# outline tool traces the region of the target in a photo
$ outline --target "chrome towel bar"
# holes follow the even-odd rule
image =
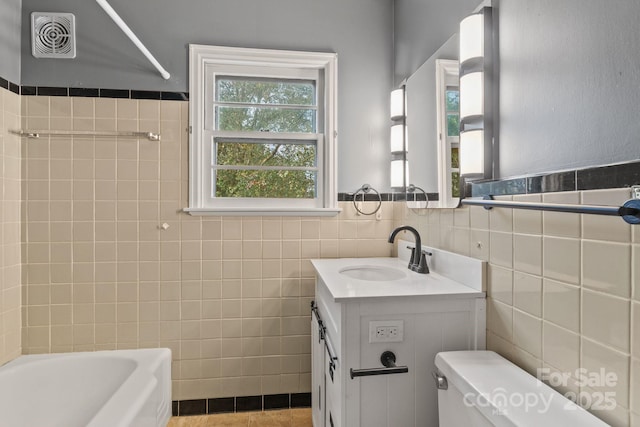
[[[630,224],[640,224],[640,199],[633,199],[627,200],[621,207],[609,206],[560,204],[550,203],[518,202],[512,201],[493,200],[491,196],[485,196],[485,199],[464,199],[460,202],[464,205],[475,206],[482,206],[486,209],[491,209],[495,207],[534,210],[601,215],[614,216],[620,216],[625,221]]]
[[[139,138],[145,138],[151,141],[160,141],[160,134],[151,132],[140,132],[134,131],[130,132],[124,131],[70,131],[36,130],[9,130],[10,133],[23,137],[32,138],[38,138],[48,136],[60,136],[93,137],[116,137]]]

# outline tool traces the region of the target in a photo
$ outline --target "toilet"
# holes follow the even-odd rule
[[[438,370],[434,375],[438,389],[439,427],[525,426],[540,427],[567,427],[571,426],[592,427],[608,425],[534,377],[496,353],[491,351],[455,351],[437,353],[435,363]]]

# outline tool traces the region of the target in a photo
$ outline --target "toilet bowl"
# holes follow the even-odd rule
[[[438,389],[439,427],[529,426],[536,427],[567,427],[571,426],[590,427],[609,426],[607,424],[563,396],[545,384],[496,353],[489,351],[456,351],[437,353],[435,363],[438,370],[434,375]]]

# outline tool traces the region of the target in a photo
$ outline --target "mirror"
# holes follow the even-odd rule
[[[408,206],[417,208],[424,207],[424,203],[413,203],[411,201],[423,199],[422,190],[431,196],[438,193],[438,200],[429,199],[428,208],[456,208],[459,204],[459,194],[458,151],[459,103],[458,54],[459,46],[458,27],[459,21],[469,14],[491,4],[491,0],[484,0],[478,5],[475,1],[461,0],[450,4],[447,16],[457,16],[440,31],[451,36],[421,65],[405,80],[408,159],[408,167],[409,173],[407,191]],[[427,39],[423,37],[421,43],[426,43]]]
[[[406,81],[408,159],[409,163],[409,184],[431,195],[437,192],[438,200],[429,202],[428,207],[452,208],[457,206],[459,201],[457,164],[458,140],[457,136],[458,118],[458,37],[456,33],[446,42],[413,74]],[[407,200],[411,201],[420,198],[421,192],[417,189],[412,192],[407,190]]]

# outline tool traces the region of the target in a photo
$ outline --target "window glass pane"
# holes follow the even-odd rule
[[[274,132],[289,132],[312,133],[316,133],[316,111],[312,109],[299,109],[264,107],[241,107],[217,106],[215,110],[216,118],[216,129],[223,131],[251,131]]]
[[[459,92],[458,88],[447,87],[445,95],[446,97],[446,111],[459,112]]]
[[[460,195],[459,186],[460,182],[460,176],[458,172],[451,173],[452,177],[452,197],[459,197]]]
[[[216,176],[216,186],[215,197],[274,198],[290,198],[303,199],[316,198],[316,172],[312,171],[290,170],[275,171],[271,170],[218,170]]]
[[[447,136],[451,137],[454,136],[459,136],[459,114],[455,113],[457,114],[447,114]]]
[[[256,79],[237,77],[218,77],[216,83],[216,101],[221,102],[231,102],[255,104],[304,105],[315,105],[315,81],[304,81],[273,79]]]
[[[455,148],[451,148],[451,167],[455,169],[459,168],[459,151],[457,147],[453,147]]]
[[[314,143],[304,142],[297,143],[293,142],[274,141],[266,142],[261,141],[257,142],[235,141],[216,141],[216,165],[273,166],[315,167],[316,163],[316,147]]]

